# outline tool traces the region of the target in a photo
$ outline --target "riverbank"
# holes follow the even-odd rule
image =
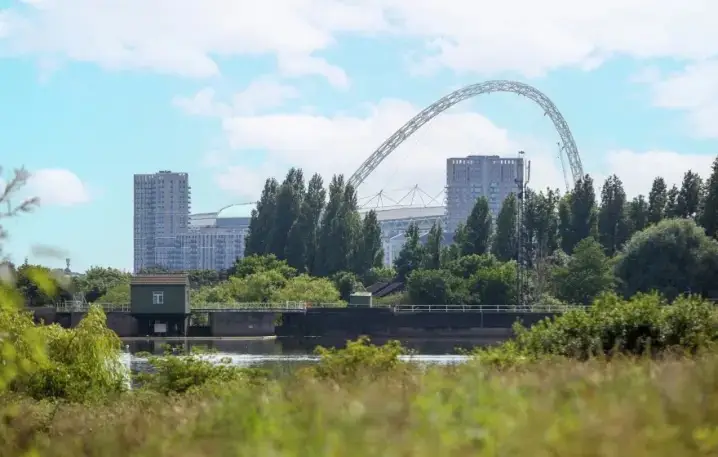
[[[31,445],[41,456],[164,457],[243,455],[255,457],[318,456],[364,457],[368,455],[428,457],[443,456],[576,456],[687,457],[713,455],[718,451],[718,386],[718,356],[710,354],[693,359],[591,361],[586,363],[568,362],[543,362],[508,371],[481,367],[474,363],[420,370],[399,366],[375,377],[358,376],[337,385],[333,379],[295,377],[278,379],[264,384],[229,383],[180,396],[169,397],[150,393],[131,394],[101,405],[54,404],[43,402],[16,402],[17,415],[3,427],[3,456],[21,456]]]
[[[210,337],[170,338],[153,337],[147,338],[122,338],[123,345],[132,353],[144,352],[158,355],[164,353],[167,345],[189,353],[196,348],[233,356],[237,355],[266,356],[305,356],[312,355],[317,347],[331,347],[342,348],[346,346],[347,340],[340,336],[295,338],[270,336],[272,337],[226,337],[214,338]],[[470,338],[459,336],[443,336],[428,338],[402,338],[398,340],[404,348],[416,354],[431,356],[456,355],[479,348],[497,344],[494,339]],[[386,337],[376,337],[371,339],[372,343],[382,345],[393,339]]]
[[[119,339],[124,342],[145,342],[143,341],[160,343],[167,342],[192,342],[215,341],[270,341],[275,340],[278,336],[272,335],[270,336],[256,336],[236,337],[232,336],[222,337],[194,337],[190,336],[186,337],[182,336],[176,337],[158,337],[154,336],[134,337],[123,337]]]

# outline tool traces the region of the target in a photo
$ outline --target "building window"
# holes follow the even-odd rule
[[[164,302],[164,292],[162,291],[156,291],[154,292],[153,293],[153,305],[162,305]]]

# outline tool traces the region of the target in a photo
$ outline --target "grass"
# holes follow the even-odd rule
[[[420,368],[404,364],[389,367],[377,376],[362,376],[343,381],[302,373],[258,385],[225,384],[175,397],[141,392],[93,406],[28,401],[16,398],[0,398],[0,404],[13,413],[0,424],[0,457],[26,455],[31,447],[38,456],[116,456],[189,457],[230,455],[254,457],[375,456],[427,457],[448,456],[525,456],[537,457],[616,456],[684,457],[718,455],[718,353],[708,353],[692,358],[592,360],[588,362],[554,361],[501,370],[472,363],[451,367]]]

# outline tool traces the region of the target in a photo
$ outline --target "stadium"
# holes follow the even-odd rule
[[[425,236],[435,222],[443,222],[445,215],[445,207],[437,202],[437,197],[430,197],[416,186],[396,201],[383,192],[361,200],[359,212],[364,215],[373,209],[377,214],[377,218],[381,227],[384,251],[384,265],[392,265],[394,259],[404,242],[404,233],[411,222],[417,223],[420,233]],[[192,214],[190,218],[190,228],[204,232],[223,232],[227,230],[244,232],[248,229],[252,210],[255,206],[254,202],[229,205],[215,212],[207,212]],[[417,205],[415,201],[427,202]]]
[[[392,200],[383,191],[359,201],[360,212],[376,211],[382,230],[385,254],[384,263],[390,266],[403,243],[405,229],[413,222],[417,223],[421,234],[425,236],[433,224],[440,220],[447,229],[444,234],[444,243],[449,238],[448,234],[461,220],[465,220],[479,194],[488,197],[491,212],[495,217],[504,198],[511,192],[523,192],[530,177],[530,162],[526,176],[522,158],[510,159],[493,156],[468,156],[464,158],[448,159],[447,166],[452,166],[452,174],[447,167],[447,187],[445,197],[431,197],[416,186],[400,199]],[[561,161],[566,189],[584,175],[582,162],[575,141],[566,121],[551,100],[535,88],[520,82],[504,80],[492,80],[463,87],[443,97],[417,114],[382,143],[360,166],[348,181],[356,190],[379,165],[390,154],[415,132],[445,110],[463,101],[479,95],[497,92],[506,92],[518,94],[535,102],[551,120],[560,138],[558,155]],[[204,213],[192,215],[190,225],[200,230],[242,229],[247,230],[252,203],[227,206],[216,213]],[[231,207],[244,207],[243,214],[232,216],[222,214]],[[449,207],[451,218],[447,217],[444,199]],[[452,184],[448,182],[451,174]]]

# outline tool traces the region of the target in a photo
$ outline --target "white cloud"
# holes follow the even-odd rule
[[[679,73],[663,77],[654,82],[652,86],[655,106],[683,110],[688,113],[688,119],[695,134],[701,137],[718,138],[718,59],[713,59],[700,62],[689,66]]]
[[[699,59],[718,54],[718,31],[713,18],[718,17],[718,3],[711,0],[689,0],[679,3],[668,0],[608,0],[600,2],[579,2],[568,0],[550,0],[539,2],[524,0],[507,0],[499,2],[467,2],[463,0],[386,0],[404,32],[426,40],[434,54],[423,65],[448,67],[458,70],[489,72],[511,70],[535,76],[562,65],[590,68],[615,55],[626,55],[639,58],[673,57],[683,59]]]
[[[61,55],[73,60],[96,63],[106,68],[136,68],[191,77],[208,77],[221,73],[215,58],[240,55],[276,55],[281,69],[291,76],[314,75],[326,76],[331,83],[344,87],[348,81],[342,70],[312,54],[333,45],[335,33],[372,30],[383,27],[383,18],[379,11],[365,8],[363,4],[350,4],[328,0],[275,0],[268,2],[225,0],[173,0],[125,0],[121,2],[106,0],[45,0],[32,4],[0,11],[0,33],[6,38],[0,49],[11,54]]]
[[[257,198],[267,177],[273,176],[281,180],[290,166],[302,167],[307,175],[319,171],[327,182],[333,173],[344,173],[347,179],[370,154],[391,134],[419,111],[417,107],[399,100],[385,100],[370,108],[364,117],[339,116],[329,117],[300,113],[257,116],[237,116],[224,119],[224,127],[235,153],[228,163],[262,163],[258,166],[235,165],[218,168],[216,179],[219,186],[243,201],[250,201]],[[416,184],[429,195],[438,195],[445,184],[446,158],[476,154],[495,154],[514,157],[518,150],[524,149],[532,163],[531,187],[537,189],[549,187],[564,189],[564,179],[556,153],[555,139],[536,139],[510,133],[477,113],[451,110],[436,118],[408,139],[384,161],[359,189],[360,196],[366,198],[384,189],[394,200]],[[669,185],[680,184],[684,172],[690,169],[700,173],[709,173],[712,156],[682,154],[666,151],[643,151],[616,150],[607,152],[597,170],[587,169],[599,187],[607,175],[616,174],[623,180],[628,195],[647,194],[655,177],[662,175]],[[260,157],[252,158],[253,151],[264,151]]]
[[[41,169],[32,172],[23,193],[40,198],[40,205],[67,206],[71,206],[89,202],[91,197],[87,187],[78,176],[66,169]]]
[[[597,186],[601,185],[606,176],[614,174],[620,177],[628,196],[633,197],[639,194],[648,196],[653,180],[659,176],[664,178],[668,187],[675,185],[680,188],[684,173],[690,169],[707,179],[711,172],[711,165],[715,157],[710,155],[696,154],[683,154],[673,151],[662,151],[654,150],[639,152],[628,150],[617,150],[608,152],[605,158],[604,169],[593,175]]]
[[[425,55],[418,63],[424,67],[449,67],[455,70],[478,72],[516,71],[529,75],[538,75],[556,67],[571,66],[589,69],[618,54],[644,59],[665,57],[692,60],[706,59],[718,54],[718,30],[715,26],[718,4],[713,0],[605,0],[601,2],[506,0],[499,2],[468,2],[464,0],[366,0],[349,2],[336,0],[275,0],[268,2],[241,0],[127,0],[120,2],[105,0],[45,0],[6,10],[0,17],[0,33],[6,37],[4,48],[12,53],[59,54],[74,60],[94,62],[109,68],[142,68],[194,77],[212,76],[219,73],[216,56],[272,54],[277,56],[280,69],[289,75],[319,74],[338,86],[347,85],[343,71],[315,55],[333,45],[340,36],[351,32],[367,36],[405,36],[417,38],[423,43]]]
[[[600,2],[508,0],[496,2],[472,2],[465,0],[274,0],[266,3],[247,0],[123,0],[35,0],[0,11],[0,55],[35,55],[54,66],[65,60],[91,62],[110,69],[134,68],[190,77],[208,77],[221,73],[217,58],[269,55],[276,57],[279,74],[286,77],[320,75],[336,87],[346,88],[350,81],[343,69],[321,57],[320,53],[336,46],[348,33],[370,38],[413,38],[400,42],[414,44],[401,59],[412,62],[413,70],[424,73],[443,68],[485,76],[509,71],[533,77],[564,66],[591,70],[617,55],[647,60],[665,58],[696,65],[687,69],[685,75],[671,78],[656,86],[657,104],[686,110],[697,135],[718,137],[715,119],[718,114],[718,103],[709,99],[691,106],[673,96],[695,81],[716,87],[712,59],[718,58],[718,3],[714,0],[604,0]],[[641,79],[647,84],[655,75],[643,74]]]
[[[294,87],[280,83],[270,78],[259,78],[248,85],[244,90],[233,95],[231,104],[217,100],[215,90],[211,88],[204,88],[191,97],[176,97],[172,103],[187,114],[199,116],[226,117],[235,114],[253,114],[281,106],[287,100],[299,97],[299,93]]]

